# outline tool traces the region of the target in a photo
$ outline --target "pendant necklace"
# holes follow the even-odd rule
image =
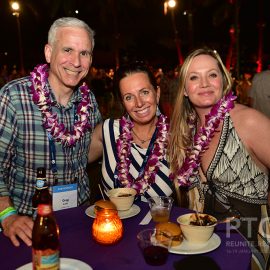
[[[133,135],[134,134],[137,138],[138,140],[139,138],[140,143],[143,144],[147,142],[148,141],[150,141],[152,137],[148,139],[141,139],[132,128]]]
[[[151,185],[155,183],[156,179],[156,175],[158,171],[162,165],[161,162],[165,157],[168,143],[168,133],[169,125],[167,121],[167,117],[161,114],[159,114],[157,123],[154,126],[157,131],[156,140],[154,141],[153,148],[150,154],[147,162],[144,169],[144,172],[135,179],[129,172],[132,158],[130,158],[131,154],[131,146],[133,138],[131,133],[134,126],[134,123],[127,117],[123,116],[120,119],[120,124],[121,128],[120,135],[116,142],[117,156],[119,160],[116,167],[118,175],[118,179],[123,187],[132,187],[136,189],[139,194],[143,194]],[[147,141],[145,140],[140,140],[141,141]]]

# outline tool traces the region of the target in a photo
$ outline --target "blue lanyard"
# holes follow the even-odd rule
[[[150,155],[151,154],[154,147],[155,139],[156,141],[157,131],[157,127],[152,137],[150,142],[145,156],[143,160],[143,162],[140,168],[138,178],[144,173],[145,167],[149,159]],[[114,186],[115,188],[120,187],[120,182],[118,180],[118,171],[116,167],[114,174]]]
[[[56,150],[55,143],[53,139],[53,138],[49,132],[47,132],[47,134],[49,142],[50,157],[51,161],[51,169],[53,173],[54,182],[53,185],[57,185],[58,183],[58,179],[57,170],[58,172],[56,161]],[[77,121],[78,117],[76,111],[77,111],[77,107],[75,104],[74,115],[74,122]],[[76,176],[75,179],[76,181]]]
[[[53,185],[57,185],[58,183],[57,169],[56,158],[56,149],[54,141],[50,133],[47,133],[48,138],[49,142],[50,155],[51,163],[51,168],[53,173],[54,183]]]

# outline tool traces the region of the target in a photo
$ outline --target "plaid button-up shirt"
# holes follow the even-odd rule
[[[36,172],[38,167],[45,167],[47,180],[50,187],[54,186],[54,180],[51,168],[51,162],[49,144],[46,130],[42,125],[42,118],[41,113],[37,106],[33,103],[30,88],[31,82],[29,77],[25,77],[13,81],[4,86],[0,91],[0,196],[9,196],[20,214],[32,215],[32,197],[35,191],[36,177]],[[73,183],[77,178],[78,188],[78,205],[90,198],[89,181],[86,169],[88,151],[92,132],[97,123],[101,121],[101,117],[96,100],[92,92],[90,92],[91,105],[90,119],[91,129],[78,141],[74,147],[65,147],[59,142],[55,142],[58,185]],[[76,104],[80,101],[81,95],[79,91],[75,91],[69,103],[64,107],[57,103],[48,83],[45,87],[48,87],[51,93],[50,99],[56,104],[52,106],[52,111],[57,113],[60,122],[64,124],[69,131],[73,129]]]

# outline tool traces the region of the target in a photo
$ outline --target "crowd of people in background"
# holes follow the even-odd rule
[[[114,187],[134,187],[142,201],[157,195],[175,196],[179,206],[183,206],[181,190],[183,188],[190,204],[184,207],[214,215],[218,220],[231,215],[240,222],[239,230],[249,242],[254,261],[263,266],[268,262],[269,242],[262,224],[270,230],[269,219],[263,220],[267,215],[267,207],[270,202],[269,189],[270,147],[268,143],[270,131],[270,118],[266,117],[269,111],[269,70],[258,74],[246,72],[234,80],[217,52],[209,48],[201,48],[189,53],[181,67],[167,70],[150,66],[142,61],[123,64],[116,70],[92,67],[92,56],[95,43],[93,30],[84,22],[76,18],[66,17],[56,20],[49,29],[48,42],[44,47],[45,64],[39,64],[31,71],[19,72],[15,66],[9,71],[7,65],[0,66],[0,105],[2,114],[0,130],[1,149],[0,154],[0,222],[4,233],[16,247],[20,245],[19,238],[31,247],[32,243],[33,214],[32,199],[35,189],[37,167],[45,168],[48,186],[52,189],[52,208],[58,210],[89,204],[91,195],[90,184],[91,180],[85,169],[89,163],[102,158],[102,185],[107,190]],[[249,222],[251,217],[254,221],[251,228]],[[59,196],[59,189],[65,190]]]
[[[91,67],[91,68],[86,78],[86,80],[91,89],[94,93],[99,105],[100,111],[104,119],[110,117],[116,118],[122,113],[117,104],[115,91],[113,87],[114,68],[101,68]],[[266,69],[266,73],[262,76],[256,73],[248,72],[243,72],[237,80],[235,77],[233,91],[237,96],[237,102],[244,105],[256,108],[270,117],[270,112],[266,109],[262,109],[262,107],[268,107],[259,104],[264,100],[269,102],[270,96],[270,90],[265,90],[260,93],[258,98],[256,87],[252,87],[253,79],[256,80],[256,84],[258,84],[258,79],[262,85],[266,81],[270,79],[265,76],[270,74]],[[165,71],[161,68],[156,68],[152,67],[152,71],[154,74],[161,89],[161,95],[160,108],[164,114],[170,118],[173,110],[173,105],[175,98],[178,80],[177,79],[179,67]],[[13,79],[19,78],[23,75],[28,75],[26,74],[22,74],[14,64],[11,69],[5,64],[0,67],[0,88]]]
[[[13,65],[11,69],[7,66],[9,65],[3,64],[5,65],[0,66],[0,88],[6,84],[8,82],[13,80],[17,78],[19,78],[25,74],[21,74],[17,69],[17,66],[15,65]]]

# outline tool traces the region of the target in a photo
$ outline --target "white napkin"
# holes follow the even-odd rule
[[[142,220],[139,224],[140,225],[145,225],[149,224],[150,220],[151,222],[152,217],[150,211],[148,211],[144,218]]]

